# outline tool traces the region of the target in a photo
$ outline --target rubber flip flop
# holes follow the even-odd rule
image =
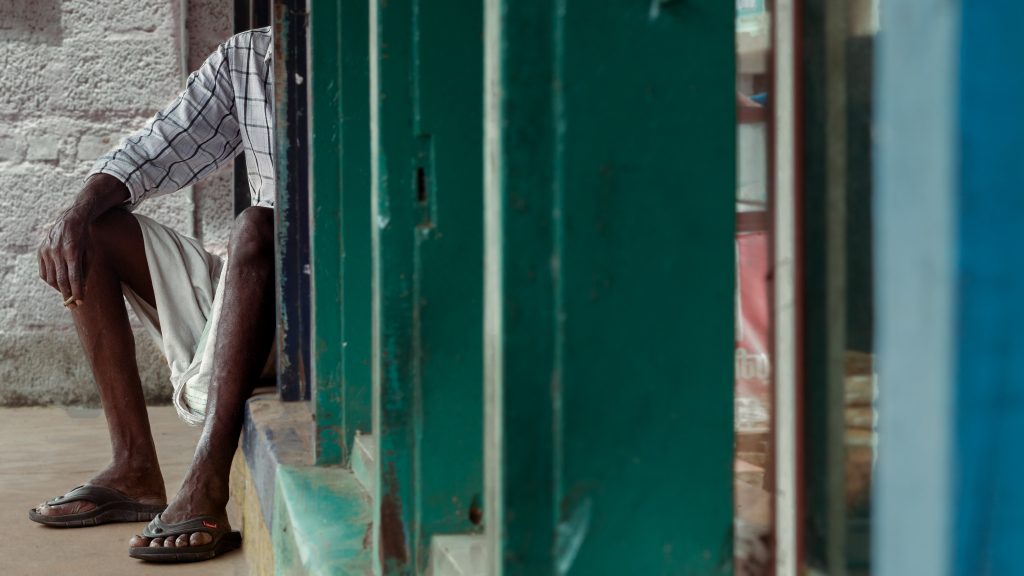
[[[141,535],[146,538],[167,538],[202,532],[212,535],[213,539],[210,543],[201,546],[175,547],[129,547],[129,557],[151,562],[175,563],[192,562],[207,560],[241,547],[242,541],[240,532],[232,531],[226,520],[213,516],[199,516],[183,522],[171,524],[165,523],[159,514],[149,523]]]
[[[66,528],[94,526],[101,524],[119,522],[141,522],[151,520],[166,508],[166,505],[144,504],[117,490],[99,486],[82,485],[45,503],[49,506],[61,505],[79,501],[91,502],[96,507],[84,512],[54,516],[41,514],[36,508],[29,510],[29,520],[49,526]]]

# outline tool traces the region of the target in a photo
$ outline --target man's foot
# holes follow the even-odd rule
[[[133,469],[122,468],[112,465],[87,481],[86,485],[114,489],[142,504],[164,505],[166,501],[166,493],[162,476],[158,466],[144,466]],[[96,504],[86,500],[78,500],[64,504],[47,505],[44,501],[34,511],[42,516],[55,517],[84,513],[96,509]]]
[[[161,520],[167,524],[175,524],[188,521],[201,516],[210,516],[220,519],[213,528],[228,526],[226,507],[228,497],[227,478],[210,481],[198,479],[186,478],[179,492],[161,515]],[[181,548],[203,546],[211,543],[215,537],[210,533],[202,530],[165,538],[160,537],[150,538],[140,535],[133,536],[129,542],[129,548],[148,547],[170,547]]]
[[[165,535],[165,541],[175,542],[178,537],[189,537],[196,532],[209,535],[211,540],[209,544],[180,546],[173,545],[130,547],[128,553],[130,557],[149,562],[162,563],[173,563],[194,562],[208,560],[241,547],[242,539],[240,532],[231,530],[224,519],[212,516],[204,515],[179,523],[166,523],[158,513],[143,532],[143,536],[155,539]]]

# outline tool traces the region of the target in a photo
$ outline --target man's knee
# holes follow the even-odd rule
[[[274,243],[274,224],[273,209],[260,207],[248,207],[235,219],[229,249],[230,258],[236,261],[250,262],[254,264],[265,262],[272,262]]]
[[[90,224],[89,236],[90,250],[99,250],[102,254],[116,256],[122,247],[138,245],[141,238],[141,232],[138,222],[130,212],[121,208],[115,208],[105,213]]]

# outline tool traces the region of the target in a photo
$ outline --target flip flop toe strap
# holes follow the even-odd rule
[[[62,495],[54,497],[44,503],[49,506],[62,504],[70,502],[75,501],[73,495],[85,485],[79,485]]]
[[[62,496],[58,496],[46,502],[46,505],[50,506],[61,505],[79,501],[85,501],[90,502],[98,506],[112,502],[131,500],[126,495],[116,490],[99,486],[81,485],[74,488]]]
[[[214,516],[199,516],[183,522],[170,524],[166,523],[162,520],[162,515],[158,514],[144,530],[142,536],[148,538],[163,538],[176,537],[182,535],[188,535],[199,532],[203,532],[211,535],[215,541],[222,535],[230,530],[226,522]]]

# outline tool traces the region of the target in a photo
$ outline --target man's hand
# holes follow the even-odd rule
[[[38,250],[39,276],[62,295],[66,307],[73,309],[84,301],[86,270],[88,263],[87,249],[90,245],[89,236],[91,224],[99,217],[112,208],[124,202],[129,196],[127,188],[117,179],[104,173],[91,177],[74,202],[49,228]]]
[[[81,210],[73,207],[63,213],[48,231],[38,249],[40,277],[48,284],[62,294],[66,307],[73,308],[83,302],[86,255],[85,247],[89,244],[88,236],[90,223]]]

